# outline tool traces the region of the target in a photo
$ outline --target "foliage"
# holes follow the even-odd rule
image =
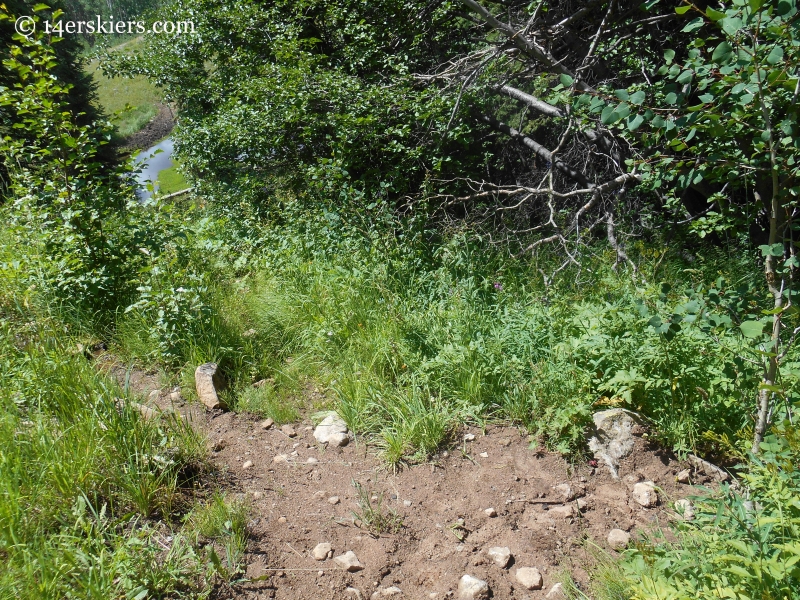
[[[403,526],[402,519],[391,507],[385,508],[383,502],[383,492],[374,495],[371,490],[364,488],[362,484],[353,480],[352,483],[358,496],[357,501],[359,509],[352,513],[356,524],[365,529],[374,537],[378,537],[383,533],[398,533]]]

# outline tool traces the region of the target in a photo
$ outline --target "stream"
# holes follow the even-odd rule
[[[134,165],[141,169],[137,174],[136,178],[137,188],[137,195],[140,202],[147,200],[152,196],[152,192],[147,188],[148,183],[153,183],[155,191],[158,189],[156,183],[160,172],[172,166],[173,140],[168,137],[150,148],[139,153],[134,160]],[[156,154],[158,150],[162,151]]]

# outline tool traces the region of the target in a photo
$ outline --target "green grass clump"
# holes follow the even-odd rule
[[[247,543],[247,522],[249,518],[249,508],[245,500],[230,500],[220,493],[215,493],[208,503],[198,505],[187,517],[184,532],[194,539],[195,543],[211,543],[213,546],[207,546],[207,555],[222,576],[228,580],[241,571],[243,558]],[[225,561],[220,560],[218,549],[222,551]]]
[[[292,398],[285,395],[279,395],[272,383],[268,382],[256,388],[247,386],[237,397],[234,407],[237,412],[245,412],[256,415],[262,418],[271,418],[278,424],[288,423],[298,420],[300,414]]]
[[[173,166],[158,173],[158,191],[160,195],[165,195],[180,191],[187,189],[189,185],[182,173],[178,170],[179,166]]]
[[[119,138],[124,139],[140,130],[158,114],[158,106],[163,100],[161,93],[145,76],[139,75],[129,78],[109,78],[99,68],[99,61],[93,60],[85,68],[92,76],[95,82],[98,101],[105,113],[111,117]],[[141,47],[142,41],[137,38],[110,50],[112,52],[132,53]]]

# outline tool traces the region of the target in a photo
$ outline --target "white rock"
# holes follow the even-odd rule
[[[326,492],[323,490],[319,490],[313,494],[313,498],[317,499],[321,499],[325,497],[326,496]]]
[[[487,582],[476,578],[470,575],[464,574],[459,581],[458,590],[459,599],[464,600],[484,600],[489,598],[489,587]]]
[[[345,593],[348,597],[352,597],[358,600],[363,600],[363,596],[361,592],[356,588],[350,587],[345,588]]]
[[[515,576],[518,582],[524,587],[529,590],[541,589],[543,584],[543,578],[538,569],[530,567],[522,567],[517,569]]]
[[[554,506],[549,509],[548,514],[554,517],[559,517],[563,519],[571,518],[575,516],[575,510],[574,506],[570,504],[571,505]]]
[[[242,465],[242,469],[248,469],[252,467],[254,463],[253,462],[248,460]]]
[[[209,409],[216,409],[222,406],[217,392],[221,387],[221,380],[217,373],[217,363],[206,363],[197,367],[195,373],[195,379],[197,394],[202,403]]]
[[[496,565],[503,569],[507,566],[511,559],[511,550],[507,547],[491,547],[487,552],[487,554]]]
[[[292,438],[296,437],[297,435],[296,431],[295,430],[291,425],[287,424],[284,424],[280,429],[287,437]]]
[[[566,502],[574,500],[577,494],[573,489],[568,483],[564,483],[557,485],[553,488],[560,497]]]
[[[621,529],[612,529],[609,533],[607,539],[608,545],[615,550],[620,550],[626,548],[630,542],[631,536],[629,533]]]
[[[278,454],[280,455],[276,455],[273,459],[273,463],[287,463],[288,461],[288,456],[284,454]]]
[[[475,435],[471,433],[468,433],[464,435],[463,439],[467,442],[471,442],[475,440],[476,438],[476,436]]]
[[[497,511],[493,508],[488,508],[484,510],[484,512],[488,517],[492,518],[497,516]]]
[[[174,391],[176,392],[171,392],[169,395],[171,401],[174,402],[180,402],[184,399],[183,398],[180,391]]]
[[[675,502],[675,510],[682,516],[683,520],[688,521],[692,521],[695,515],[695,510],[694,506],[690,500],[686,499],[680,499]]]
[[[554,584],[545,596],[546,600],[562,600],[566,598],[566,597],[563,591],[563,586],[561,582]]]
[[[349,572],[356,572],[364,569],[364,566],[362,565],[353,551],[348,551],[342,555],[335,557],[333,561]]]
[[[602,460],[606,463],[613,477],[618,478],[619,461],[629,455],[633,449],[635,439],[632,432],[638,421],[638,416],[630,411],[619,408],[612,409],[598,412],[593,415],[596,433],[589,441],[589,447],[594,453],[595,458]]]
[[[319,461],[317,458],[313,457],[308,457],[306,461],[306,464],[315,464],[319,462]]]
[[[262,429],[267,430],[273,427],[274,423],[274,419],[269,418],[264,421],[260,425]]]
[[[384,588],[380,590],[380,596],[385,597],[391,597],[401,595],[403,591],[399,587],[395,586],[389,586],[391,587]]]
[[[326,542],[317,544],[312,551],[312,555],[315,560],[320,561],[326,560],[330,556],[332,552],[332,548],[331,544]]]
[[[728,473],[719,467],[711,463],[692,454],[686,456],[688,461],[698,472],[700,472],[712,477],[718,481],[726,481],[731,477]]]
[[[488,458],[489,456],[487,452],[483,452],[478,455],[482,458]]]
[[[342,418],[336,412],[330,412],[315,429],[313,434],[316,440],[321,444],[326,444],[334,447],[345,446],[349,443],[350,438],[346,424]]]
[[[340,502],[340,498],[337,496],[332,496],[328,498],[328,503],[332,505],[335,505],[339,503]]]
[[[646,482],[641,482],[634,485],[632,493],[632,497],[637,503],[646,508],[655,507],[658,503],[658,496],[653,482],[648,481]]]

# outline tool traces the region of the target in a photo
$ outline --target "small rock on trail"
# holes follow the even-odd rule
[[[618,471],[620,460],[630,455],[633,450],[635,441],[633,433],[639,417],[630,411],[619,408],[596,412],[593,416],[596,431],[596,435],[589,440],[589,448],[594,452],[595,458],[602,460],[606,463],[613,477],[618,478]]]
[[[320,561],[326,560],[331,555],[332,551],[332,547],[330,543],[318,543],[313,550],[312,555],[315,560]]]
[[[216,363],[206,363],[197,367],[195,373],[196,390],[199,398],[208,409],[212,410],[223,407],[218,396],[218,389],[220,389],[222,383],[217,372],[218,367]]]
[[[627,547],[632,536],[626,531],[619,529],[612,529],[609,533],[607,540],[609,546],[615,550],[621,550]]]
[[[315,429],[313,434],[316,440],[321,444],[337,447],[346,446],[350,440],[348,429],[343,419],[336,412],[330,412],[324,419]]]
[[[541,589],[543,584],[543,579],[541,574],[538,569],[530,567],[523,567],[518,569],[517,568],[516,577],[517,581],[527,589],[530,590],[534,590]]]
[[[489,587],[487,582],[479,579],[468,574],[464,574],[460,579],[458,587],[458,597],[462,600],[484,600],[489,598]]]
[[[346,570],[351,573],[363,570],[364,568],[353,551],[346,551],[348,552],[334,558],[335,562]]]
[[[510,561],[512,556],[509,547],[491,547],[487,552],[487,554],[496,565],[503,569],[507,566]]]
[[[646,508],[655,507],[658,503],[658,496],[653,482],[648,481],[646,482],[641,482],[634,485],[632,493],[632,498],[640,505]]]

